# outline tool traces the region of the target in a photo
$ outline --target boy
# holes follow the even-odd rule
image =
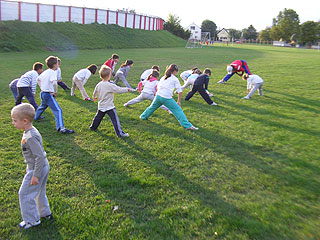
[[[115,66],[119,61],[119,56],[116,54],[112,54],[111,58],[108,59],[103,65],[107,66],[112,69],[112,75],[114,78],[115,74]]]
[[[209,93],[207,89],[208,87],[209,80],[209,76],[211,76],[211,70],[207,68],[204,70],[204,74],[201,74],[195,81],[192,89],[187,95],[185,98],[185,101],[188,101],[196,92],[200,92],[199,93],[206,102],[210,105],[218,105],[214,102],[213,102],[209,95]]]
[[[24,131],[21,143],[22,153],[27,164],[26,172],[19,190],[19,201],[21,213],[23,221],[18,226],[25,229],[41,224],[40,217],[43,217],[47,219],[52,219],[52,216],[46,194],[46,184],[49,172],[49,164],[46,157],[46,153],[43,148],[42,137],[36,128],[32,124],[35,113],[33,106],[27,103],[23,103],[16,106],[11,110],[11,116],[13,125],[18,129]]]
[[[260,97],[261,96],[263,96],[263,91],[262,87],[264,83],[263,79],[260,76],[256,75],[252,75],[244,74],[242,77],[242,79],[247,81],[247,96],[243,97],[243,99],[250,99],[251,97],[257,89],[258,89]]]
[[[130,135],[124,132],[121,127],[113,101],[114,99],[114,93],[122,93],[131,92],[134,90],[126,87],[120,87],[110,82],[111,74],[111,69],[106,66],[102,66],[99,72],[102,81],[97,84],[94,90],[93,95],[93,100],[95,101],[99,98],[98,106],[98,110],[94,118],[90,127],[91,130],[96,131],[106,113],[108,114],[113,125],[115,131],[118,137],[127,137]]]
[[[75,132],[73,130],[69,130],[64,127],[63,117],[62,114],[62,110],[55,98],[57,91],[57,74],[55,71],[58,67],[57,62],[57,58],[53,56],[50,56],[45,60],[48,67],[48,69],[43,72],[37,79],[41,90],[40,96],[41,98],[41,104],[36,111],[35,120],[41,119],[41,115],[47,107],[50,107],[55,117],[56,128],[58,132],[65,134],[70,134]]]
[[[38,107],[38,106],[35,100],[35,96],[37,83],[37,77],[42,73],[43,69],[43,64],[39,62],[37,62],[33,64],[33,70],[27,72],[21,76],[17,83],[17,90],[18,94],[16,100],[16,105],[21,104],[21,101],[24,96],[28,99],[29,103],[35,108],[35,111]]]
[[[66,90],[70,90],[70,89],[61,79],[61,68],[60,70],[61,63],[61,59],[57,58],[58,62],[58,67],[56,71],[57,73],[57,81],[58,85],[66,91]]]
[[[251,73],[249,69],[246,61],[244,60],[235,60],[235,61],[231,63],[231,64],[227,66],[227,75],[222,79],[217,82],[217,83],[221,83],[224,84],[236,73],[237,75],[241,76],[245,73],[248,73],[246,74],[251,75]]]

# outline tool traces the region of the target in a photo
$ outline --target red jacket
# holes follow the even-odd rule
[[[103,64],[111,68],[113,73],[114,69],[114,60],[111,58],[109,59]]]

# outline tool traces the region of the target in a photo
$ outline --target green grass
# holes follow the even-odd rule
[[[48,50],[52,51],[61,50],[99,49],[132,48],[145,48],[178,47],[185,46],[186,41],[180,38],[175,36],[167,31],[153,31],[137,30],[121,27],[116,25],[94,24],[60,23],[40,23],[11,21],[0,22],[0,52],[35,50]]]
[[[182,102],[183,109],[190,122],[201,129],[195,133],[183,129],[174,117],[159,109],[146,121],[139,120],[139,116],[150,103],[146,101],[125,109],[122,104],[138,94],[130,93],[115,96],[115,104],[123,129],[131,135],[128,139],[117,139],[108,117],[102,122],[97,132],[90,132],[88,128],[97,109],[97,104],[81,100],[78,90],[73,98],[59,88],[57,99],[62,108],[66,127],[75,129],[75,135],[60,135],[55,131],[54,118],[49,108],[44,114],[45,121],[33,123],[42,135],[50,166],[47,193],[51,209],[55,217],[55,221],[43,221],[39,227],[25,231],[18,230],[17,225],[21,220],[17,193],[23,177],[25,167],[20,147],[21,132],[11,125],[10,110],[15,103],[7,84],[30,68],[35,61],[43,61],[51,52],[1,53],[0,58],[1,149],[0,172],[0,239],[316,239],[320,239],[320,185],[319,140],[320,132],[319,71],[320,53],[316,51],[243,45],[236,47],[216,47],[200,49],[169,48],[157,49],[82,50],[75,53],[63,52],[54,53],[62,58],[62,77],[69,86],[73,75],[78,70],[92,63],[101,64],[114,52],[119,53],[121,62],[128,58],[133,59],[135,63],[128,76],[129,84],[136,85],[143,70],[154,64],[160,65],[162,74],[167,64],[176,63],[181,71],[196,66],[201,68],[210,67],[213,71],[209,87],[218,106],[209,106],[197,94],[188,102]],[[246,83],[236,75],[225,85],[215,84],[225,75],[225,65],[236,59],[246,59],[252,72],[261,76],[265,81],[263,98],[255,94],[250,101],[241,100],[246,91]],[[85,87],[90,94],[99,80],[95,74]],[[40,103],[38,89],[36,102]],[[113,211],[114,206],[119,206],[119,210]]]

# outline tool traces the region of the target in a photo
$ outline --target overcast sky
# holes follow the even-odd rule
[[[25,2],[34,2],[77,6],[98,8],[115,10],[125,8],[134,9],[139,13],[158,16],[166,20],[170,12],[180,18],[182,27],[186,27],[193,22],[200,26],[203,20],[208,19],[213,21],[217,24],[218,28],[232,28],[240,30],[247,27],[251,24],[259,31],[267,27],[272,25],[272,19],[276,17],[280,11],[284,10],[284,8],[289,8],[294,10],[298,13],[301,23],[309,20],[320,21],[320,0],[256,0],[232,0],[226,1],[220,0],[216,1],[212,0],[203,1],[187,0],[162,0],[158,1],[142,0],[121,0],[117,1],[105,0],[32,0],[22,0]]]

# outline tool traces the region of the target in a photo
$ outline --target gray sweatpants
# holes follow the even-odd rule
[[[20,209],[23,221],[31,223],[37,221],[42,217],[50,215],[51,213],[49,206],[48,201],[46,194],[46,184],[49,172],[49,165],[47,164],[42,171],[42,175],[39,179],[39,183],[36,185],[31,185],[31,179],[33,175],[33,170],[28,170],[24,178],[19,190],[19,197]]]
[[[127,88],[132,88],[126,79],[126,78],[123,73],[117,73],[114,78],[113,84],[114,82],[116,85],[119,80],[120,79],[124,84]]]
[[[247,96],[248,98],[252,98],[251,97],[258,88],[259,94],[260,95],[262,96],[263,94],[263,88],[262,90],[263,83],[256,83],[251,90]]]
[[[130,105],[135,104],[141,102],[145,100],[150,100],[152,102],[154,99],[155,95],[153,94],[143,93],[143,91],[140,95],[133,99],[130,100],[125,104]],[[160,108],[167,111],[169,109],[163,105]]]

